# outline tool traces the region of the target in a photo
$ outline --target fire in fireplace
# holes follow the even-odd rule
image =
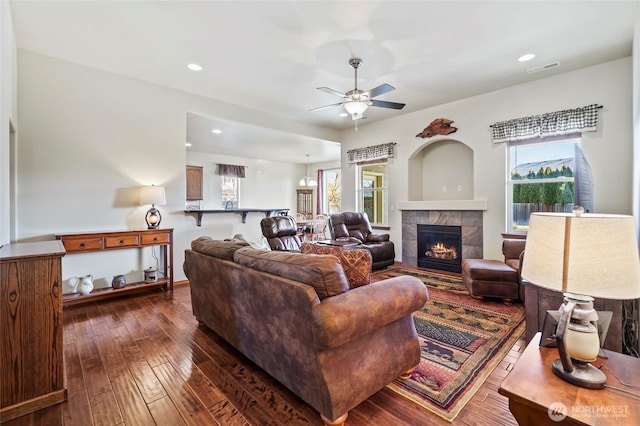
[[[419,267],[427,268],[460,273],[462,256],[461,257],[462,242],[460,226],[427,225],[417,224],[417,241],[418,247],[417,254]]]

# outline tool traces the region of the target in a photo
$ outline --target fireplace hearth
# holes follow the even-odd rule
[[[462,249],[462,235],[461,226],[429,225],[421,224],[417,224],[417,262],[420,267],[458,273],[461,273]]]

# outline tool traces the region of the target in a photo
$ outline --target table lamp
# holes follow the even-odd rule
[[[140,205],[146,205],[150,204],[153,206],[146,212],[145,220],[149,229],[158,229],[161,221],[161,215],[159,211],[154,205],[166,205],[165,190],[163,186],[153,186],[143,186],[140,190]]]
[[[609,299],[640,299],[640,265],[634,221],[632,216],[601,214],[582,214],[578,208],[575,214],[545,213],[531,213],[522,270],[522,278],[537,286],[563,292],[565,300],[559,310],[560,316],[556,332],[556,337],[560,359],[553,361],[552,368],[557,376],[577,386],[593,389],[602,389],[607,381],[604,373],[590,364],[596,360],[600,345],[597,326],[598,316],[593,306],[594,297]]]

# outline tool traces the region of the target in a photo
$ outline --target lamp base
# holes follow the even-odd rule
[[[553,361],[552,366],[553,372],[562,379],[577,386],[592,389],[601,389],[605,387],[606,381],[606,377],[604,373],[589,363],[583,363],[573,362],[573,371],[569,372],[565,371],[560,358]]]
[[[161,221],[161,215],[158,209],[153,205],[152,208],[147,211],[145,218],[146,224],[147,222],[148,229],[158,229]]]

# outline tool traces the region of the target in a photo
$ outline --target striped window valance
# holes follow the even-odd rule
[[[238,165],[218,164],[219,175],[223,176],[241,178],[245,178],[245,166]]]
[[[598,110],[601,106],[594,104],[584,107],[547,113],[539,115],[519,118],[496,123],[491,126],[493,139],[494,143],[502,143],[538,137],[540,138],[584,132],[597,130]]]
[[[394,157],[394,147],[397,143],[387,143],[379,145],[355,149],[347,151],[347,159],[349,163],[358,163],[367,161],[387,159]]]

